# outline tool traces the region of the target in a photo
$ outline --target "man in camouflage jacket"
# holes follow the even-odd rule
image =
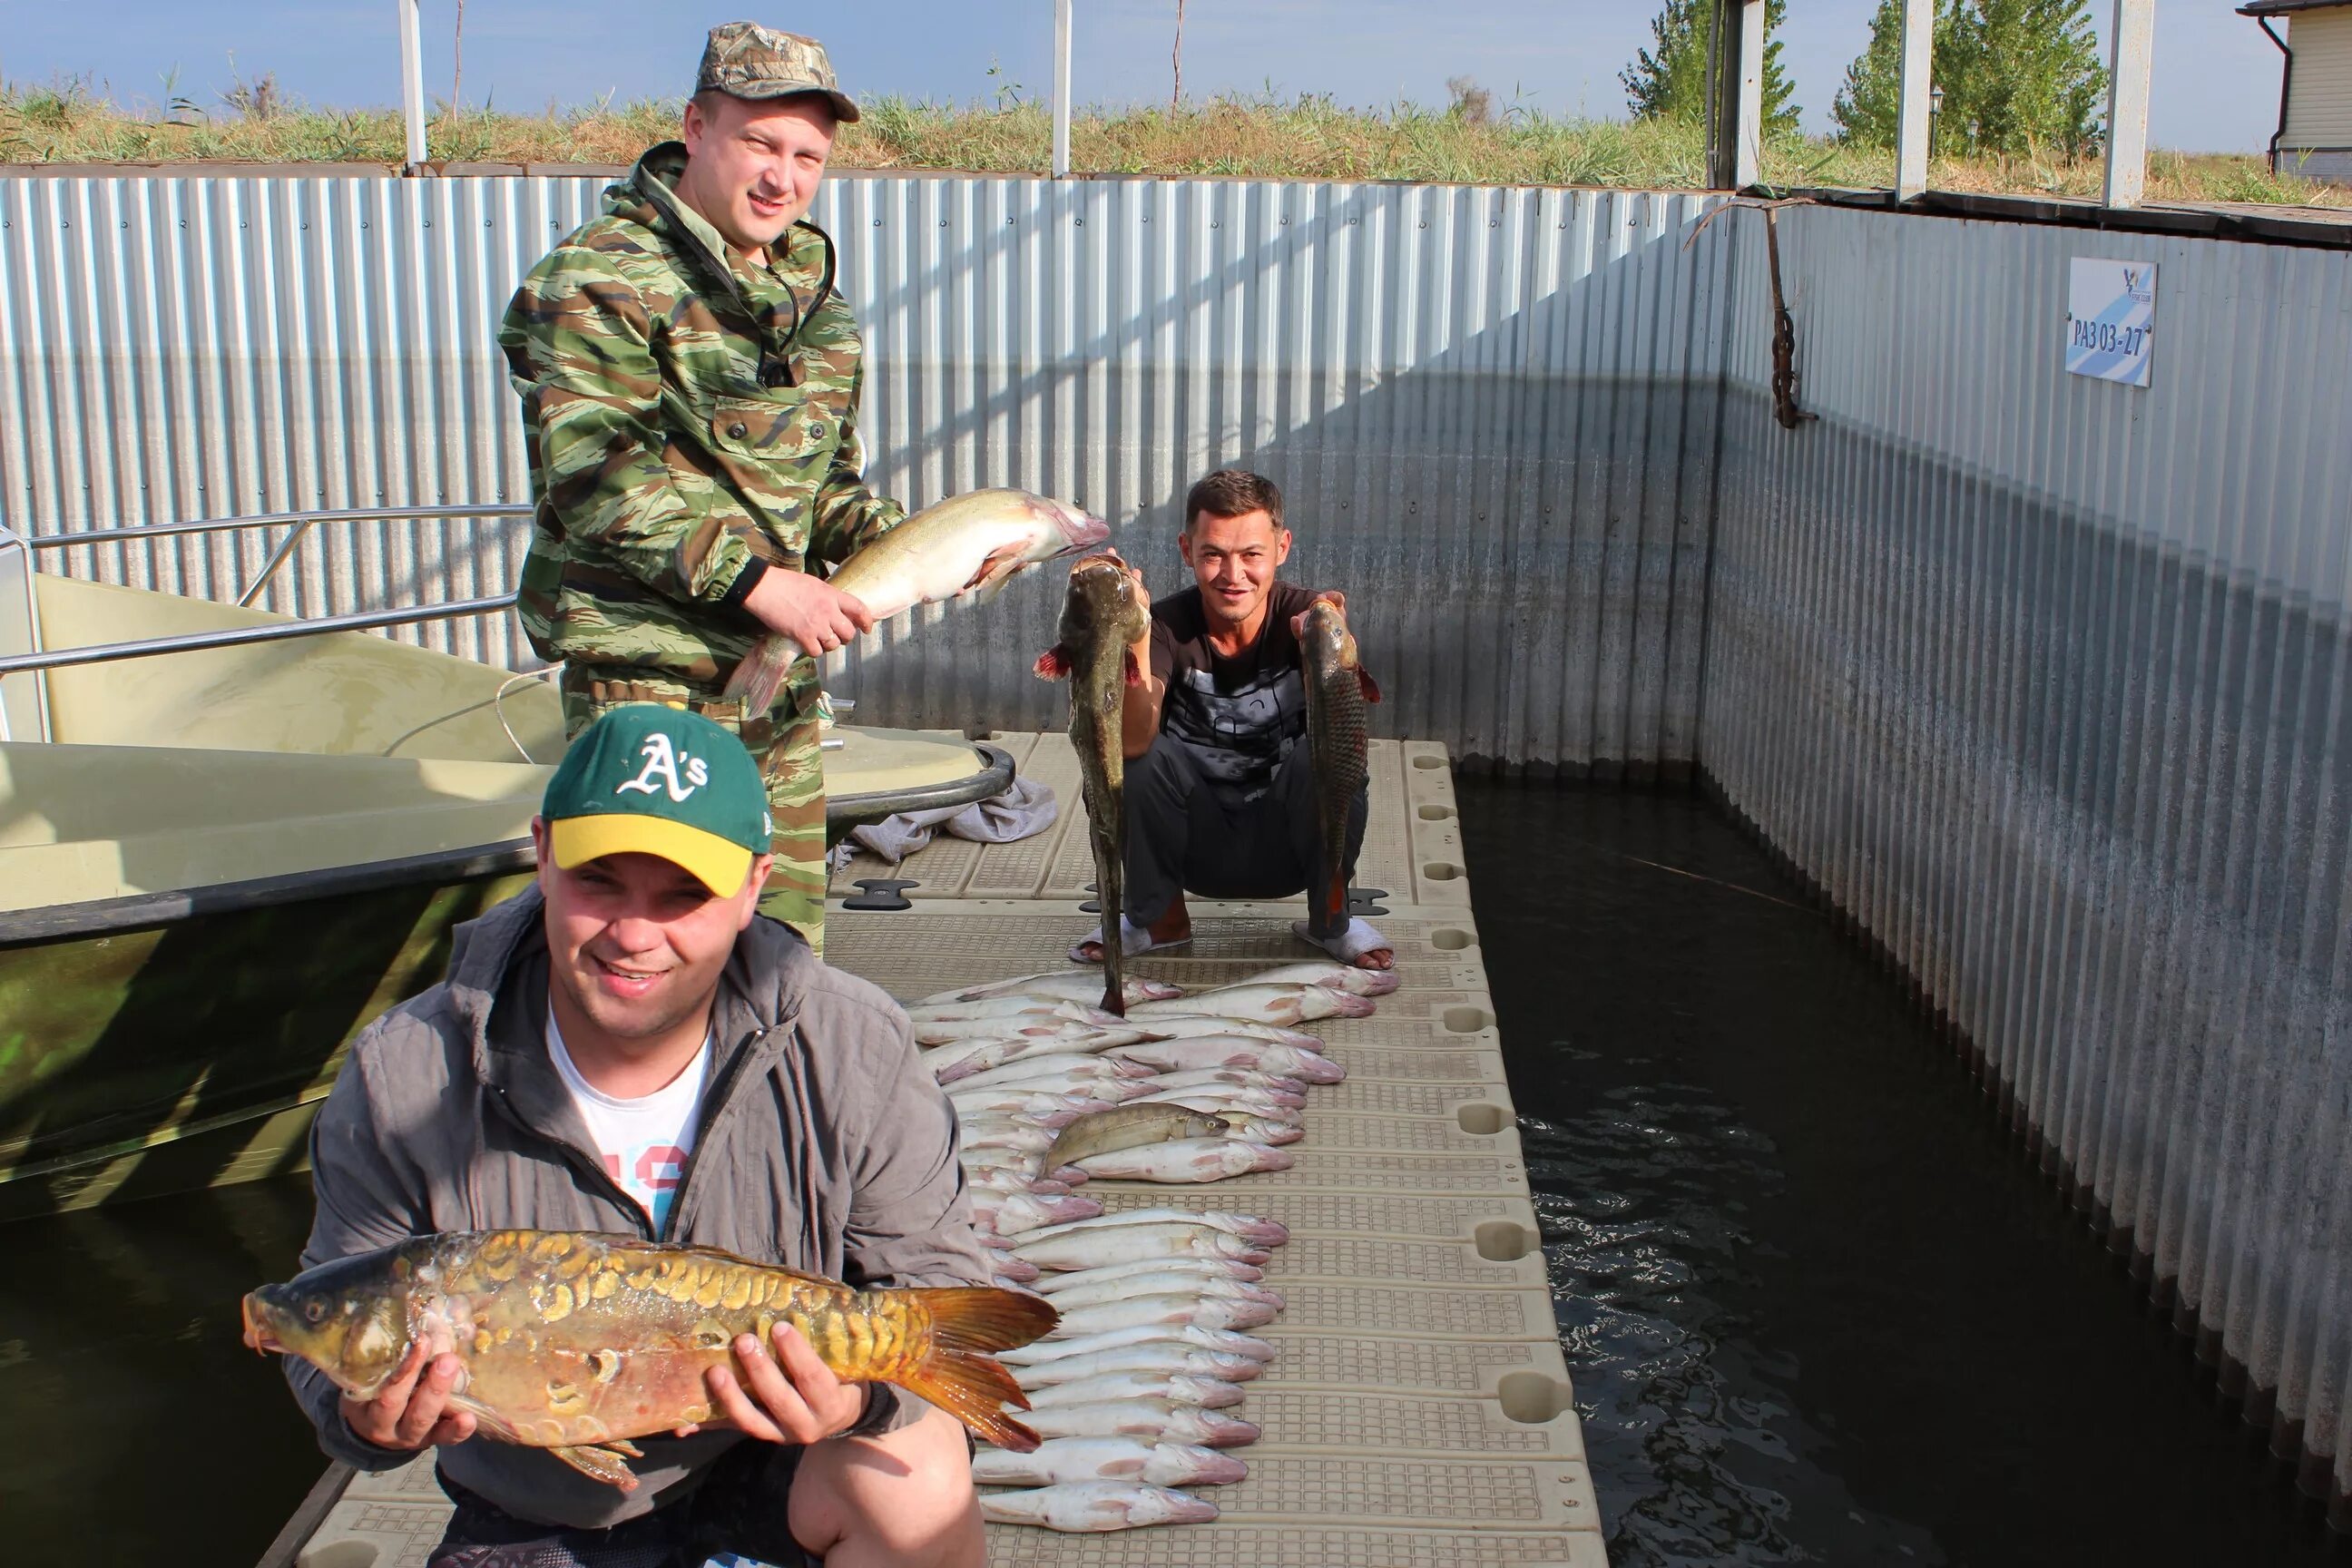
[[[733,730],[762,764],[774,818],[774,869],[762,910],[790,921],[821,950],[825,845],[814,658],[798,658],[770,711],[750,714],[719,694],[737,664],[765,632],[788,636],[810,657],[835,649],[873,624],[862,604],[825,584],[814,563],[837,563],[903,519],[902,508],[866,489],[856,422],[862,379],[860,342],[847,303],[835,289],[832,240],[806,218],[838,123],[859,118],[816,41],[738,22],[712,29],[679,141],[654,147],[604,195],[604,211],[560,244],[527,275],[505,315],[499,338],[522,403],[536,523],[520,584],[520,615],[535,650],[562,664],[561,686],[570,732],[622,701],[656,700],[686,706]]]

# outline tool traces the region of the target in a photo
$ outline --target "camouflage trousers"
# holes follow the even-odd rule
[[[761,912],[793,925],[822,957],[826,881],[825,803],[818,717],[814,709],[799,715],[782,706],[754,720],[743,720],[739,700],[719,700],[718,694],[665,678],[622,679],[567,663],[559,680],[568,739],[610,709],[633,701],[652,701],[690,709],[739,736],[761,767],[769,799],[773,864],[760,906]]]

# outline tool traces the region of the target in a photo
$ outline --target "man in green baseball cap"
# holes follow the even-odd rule
[[[863,346],[836,279],[835,243],[809,217],[839,126],[859,117],[818,41],[744,21],[710,29],[677,139],[651,148],[604,195],[604,211],[556,246],[522,280],[499,335],[521,404],[536,521],[520,583],[519,615],[536,651],[563,665],[561,688],[570,731],[625,701],[678,702],[733,731],[761,766],[772,806],[773,871],[763,908],[799,927],[821,952],[825,847],[815,660],[873,626],[866,605],[826,584],[824,572],[904,520],[903,508],[867,488],[858,426]],[[747,652],[772,632],[801,649],[771,706],[755,713],[723,690]]]
[[[446,979],[363,1030],[320,1114],[311,1147],[317,1209],[305,1268],[430,1233],[510,1228],[602,1232],[708,1247],[866,1287],[985,1285],[992,1274],[971,1227],[949,1101],[918,1058],[906,1014],[875,987],[824,966],[790,929],[756,912],[772,862],[768,795],[757,765],[732,731],[679,705],[615,706],[578,734],[549,783],[534,828],[537,884],[458,931]],[[414,1355],[372,1399],[351,1398],[309,1364],[289,1357],[288,1373],[329,1455],[366,1470],[389,1469],[429,1447],[456,1509],[431,1568],[482,1562],[482,1551],[552,1568],[696,1564],[728,1551],[788,1568],[821,1562],[981,1568],[983,1546],[964,1429],[950,1414],[883,1384],[844,1381],[788,1326],[767,1342],[740,1335],[730,1364],[706,1373],[707,1424],[635,1441],[629,1491],[592,1477],[563,1452],[492,1440],[463,1406],[458,1357]]]

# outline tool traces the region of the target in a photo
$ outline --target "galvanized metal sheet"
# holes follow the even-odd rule
[[[982,483],[1050,490],[1107,515],[1157,586],[1179,584],[1173,539],[1189,484],[1225,463],[1258,468],[1286,489],[1299,580],[1347,588],[1393,700],[1375,714],[1382,729],[1517,763],[1688,769],[1695,731],[1706,510],[1712,493],[1728,248],[1683,244],[1708,203],[1697,195],[1376,185],[848,176],[827,182],[815,216],[841,242],[841,284],[864,326],[870,363],[864,423],[876,487],[917,506]],[[0,372],[22,416],[0,430],[0,514],[28,533],[314,507],[520,500],[526,488],[519,422],[492,339],[498,313],[529,263],[596,208],[599,180],[276,178],[0,179]],[[1025,670],[1053,621],[1053,584],[1041,574],[990,605],[928,609],[864,642],[835,677],[880,722],[1032,728],[1052,718],[1056,696]],[[273,606],[305,611],[367,607],[392,595],[470,597],[512,583],[520,525],[393,521],[305,543]],[[251,534],[163,551],[92,550],[69,569],[234,599],[273,541]],[[505,626],[415,633],[468,656],[522,663],[530,655]]]
[[[1814,209],[1781,213],[1782,258],[1808,423],[1790,431],[1773,420],[1763,247],[1741,246],[1700,758],[1728,800],[1891,952],[1980,1052],[2017,1112],[2200,1328],[2207,1352],[2242,1365],[2258,1416],[2275,1390],[2278,1447],[2333,1458],[2337,1490],[2352,1489],[2352,1164],[2342,1154],[2352,1114],[2345,883],[2352,864],[2344,715],[2352,651],[2346,626],[2352,419],[2340,380],[2352,357],[2352,264],[2340,255],[2239,244]],[[2143,390],[2064,374],[2067,263],[2077,256],[2156,262],[2159,279],[2153,385]]]

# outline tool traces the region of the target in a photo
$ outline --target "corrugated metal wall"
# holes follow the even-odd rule
[[[1713,494],[1730,245],[1713,237],[1682,248],[1707,202],[1695,195],[1360,185],[842,176],[827,183],[816,216],[840,240],[843,286],[868,336],[867,442],[874,484],[916,506],[977,485],[1009,484],[1060,494],[1113,519],[1129,557],[1172,587],[1182,493],[1200,474],[1229,462],[1261,468],[1284,486],[1298,541],[1294,576],[1349,590],[1392,702],[1375,713],[1381,726],[1511,762],[1686,772],[1694,756],[1706,519]],[[497,314],[526,266],[594,206],[593,179],[0,179],[0,372],[19,417],[0,433],[0,505],[30,532],[288,509],[520,499],[525,489],[518,423],[491,340]],[[1055,589],[1041,574],[989,605],[931,609],[866,641],[835,682],[882,722],[1044,724],[1059,700],[1013,654],[1050,641]],[[519,527],[404,523],[364,524],[341,547],[308,544],[280,608],[342,608],[395,595],[468,596],[512,581]],[[247,541],[178,546],[154,582],[231,598],[268,549]],[[526,659],[520,644],[462,631],[449,646],[479,658]],[[133,552],[73,566],[146,582]]]
[[[2275,1390],[2278,1447],[2333,1458],[2336,1490],[2352,1489],[2352,972],[2346,718],[2352,656],[2345,618],[2352,522],[2352,257],[2279,247],[1815,209],[1781,214],[1783,268],[1798,331],[1801,401],[1822,419],[1787,431],[1771,417],[1763,247],[1743,243],[1706,678],[1701,764],[1734,806],[1891,952],[1971,1043],[2026,1126],[2200,1331],[2204,1353],[2241,1366],[2259,1417]],[[2153,386],[2140,391],[2063,372],[2068,258],[2081,255],[2158,265]]]

